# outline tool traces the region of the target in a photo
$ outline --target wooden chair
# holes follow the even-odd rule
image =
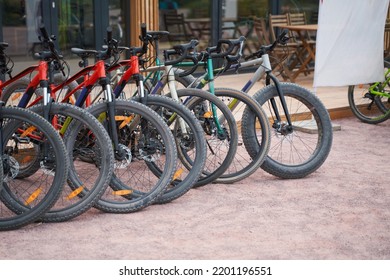
[[[307,24],[307,22],[305,12],[301,12],[303,13],[288,13],[288,20],[290,25],[303,25]],[[305,38],[307,43],[311,45],[313,48],[314,49],[316,44],[316,40],[313,38],[309,32],[310,31],[303,31],[302,36],[306,37]],[[304,72],[306,76],[308,74],[309,74],[312,69],[308,68],[308,71]],[[300,39],[299,38],[295,38],[295,41],[300,43]],[[301,58],[303,54],[301,51],[299,55]],[[292,67],[295,67],[295,65],[292,65]]]
[[[174,12],[170,12],[168,13],[164,13],[163,18],[164,16],[164,22],[166,30],[167,31],[169,32],[168,39],[172,42],[187,42],[191,39],[191,35],[188,31],[186,25],[183,14],[178,14]]]
[[[268,31],[266,26],[266,22],[264,18],[256,17],[257,16],[253,17],[253,29],[257,38],[258,42],[257,47],[258,49],[261,45],[266,44],[266,45],[270,44],[270,35]]]
[[[290,25],[303,25],[307,24],[306,16],[304,12],[302,13],[287,13]],[[312,35],[308,32],[310,31],[306,31],[304,34],[304,35],[306,38],[308,43],[313,44],[317,43],[316,42]],[[297,39],[298,41],[298,38]]]
[[[288,35],[290,38],[286,46],[290,52],[285,62],[289,69],[291,73],[295,67],[299,67],[303,60],[301,56],[302,50],[302,44],[297,41],[293,33],[289,31]],[[288,14],[278,15],[269,14],[268,22],[269,24],[269,30],[271,41],[275,41],[278,36],[281,32],[282,26],[290,25]],[[290,75],[290,80],[294,83],[294,79]]]

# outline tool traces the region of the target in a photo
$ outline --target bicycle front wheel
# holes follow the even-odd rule
[[[109,135],[101,123],[92,115],[83,109],[69,104],[61,103],[52,103],[50,106],[49,117],[57,131],[62,135],[70,161],[67,185],[54,206],[44,215],[43,220],[47,222],[60,222],[72,219],[82,214],[91,208],[95,203],[102,196],[110,181],[113,173],[114,163],[114,155],[112,146],[106,144],[110,142]],[[43,116],[44,106],[38,105],[30,108],[35,112]]]
[[[166,190],[168,186],[173,180],[176,171],[177,159],[177,150],[174,138],[168,126],[158,114],[148,107],[138,102],[125,100],[115,100],[115,116],[120,152],[116,153],[115,158],[114,173],[110,183],[111,189],[107,189],[103,195],[95,205],[95,207],[106,212],[117,213],[125,213],[138,211],[154,203]],[[110,131],[107,115],[107,103],[96,103],[86,109],[93,115]],[[158,166],[161,171],[161,176],[156,176],[150,168],[151,164]]]
[[[333,134],[331,121],[328,113],[322,102],[313,94],[308,90],[298,85],[290,83],[281,83],[280,86],[285,97],[292,124],[291,129],[288,125],[276,87],[272,85],[266,87],[257,92],[253,97],[260,103],[265,111],[271,123],[271,146],[265,161],[261,167],[267,172],[281,178],[291,179],[296,178],[302,178],[310,174],[319,168],[324,162],[328,156],[332,145]],[[258,137],[253,130],[249,130],[243,140],[248,153],[255,156],[259,148],[259,144]],[[255,116],[249,110],[245,110],[242,123],[244,127],[254,127]],[[275,110],[281,116],[279,121],[276,115]],[[274,102],[275,108],[271,103]]]
[[[150,107],[160,115],[169,126],[175,138],[179,160],[178,160],[174,179],[163,194],[157,201],[157,203],[167,203],[185,194],[198,181],[204,166],[206,159],[206,143],[203,135],[203,131],[199,122],[188,108],[174,100],[165,96],[153,95],[149,95],[146,99],[146,105]],[[156,164],[151,164],[150,168],[157,176],[161,176],[162,172]],[[131,99],[139,102],[141,101],[139,97]],[[184,163],[190,162],[189,165]]]
[[[54,205],[60,196],[68,174],[69,164],[65,146],[60,136],[51,125],[51,124],[37,114],[23,108],[9,107],[2,107],[0,111],[1,116],[0,131],[2,143],[1,152],[1,159],[3,167],[3,173],[2,188],[0,192],[0,230],[9,230],[19,228],[30,223],[41,219],[44,214]],[[20,168],[32,161],[40,162],[37,168],[27,177],[19,177],[18,175]]]

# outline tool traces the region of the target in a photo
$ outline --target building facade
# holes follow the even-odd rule
[[[211,24],[211,39],[208,44],[216,42],[220,36],[223,26],[220,19],[224,17],[242,18],[253,15],[266,18],[269,13],[277,14],[289,11],[305,11],[308,17],[313,19],[318,9],[318,1],[308,0],[203,0],[196,1],[188,0],[165,1],[160,0],[22,0],[18,1],[12,0],[1,0],[0,5],[0,41],[8,42],[10,46],[7,51],[8,55],[19,56],[24,60],[32,58],[32,54],[39,49],[39,41],[37,33],[37,28],[42,21],[50,33],[55,35],[58,46],[66,56],[70,47],[91,48],[99,49],[103,45],[107,26],[112,26],[115,37],[125,45],[138,45],[139,26],[141,22],[146,22],[150,30],[160,29],[161,19],[159,15],[163,9],[176,9],[190,17],[209,17]]]

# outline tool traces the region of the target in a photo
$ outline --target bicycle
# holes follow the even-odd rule
[[[333,136],[332,126],[328,112],[322,102],[308,90],[296,84],[280,82],[272,73],[272,68],[268,54],[279,44],[285,44],[288,38],[283,31],[278,38],[272,44],[260,47],[260,49],[247,57],[247,61],[236,64],[232,63],[222,68],[217,69],[213,72],[221,74],[228,71],[237,71],[242,68],[247,67],[258,66],[255,72],[242,88],[242,92],[248,93],[255,83],[265,77],[265,87],[257,92],[253,96],[265,111],[269,119],[271,127],[271,145],[266,158],[261,168],[267,172],[280,178],[303,178],[318,169],[326,159],[330,152]],[[261,146],[260,134],[256,133],[255,116],[250,110],[245,110],[242,119],[242,127],[246,128],[243,135],[243,142],[248,153],[253,157],[257,154]],[[196,79],[193,76],[191,84],[186,84],[186,80],[179,81],[189,87],[202,88],[208,83],[209,77],[208,72]],[[228,104],[233,109],[237,101],[233,100]]]
[[[9,79],[0,87],[2,98],[6,105],[10,105],[8,101],[12,102],[18,100],[18,107],[28,108],[42,116],[47,120],[51,122],[63,139],[67,149],[66,155],[71,159],[70,163],[67,183],[68,187],[64,188],[60,199],[56,203],[43,217],[44,222],[55,222],[66,221],[82,214],[92,207],[107,187],[113,172],[113,151],[107,145],[109,137],[105,129],[94,117],[84,110],[68,104],[62,104],[51,102],[54,98],[53,86],[54,74],[55,69],[62,70],[59,62],[61,58],[59,54],[53,51],[55,45],[42,25],[41,29],[44,39],[42,39],[45,50],[36,55],[40,58],[39,64],[27,68],[13,77],[11,75],[13,63],[10,68],[6,65],[12,61],[1,49],[0,53],[4,60],[8,58],[8,62],[2,63],[1,69],[9,75]],[[19,177],[27,177],[34,173],[38,165],[37,160],[19,171]],[[26,75],[34,75],[30,80]]]
[[[208,149],[208,155],[206,158],[206,164],[199,180],[192,186],[195,187],[205,185],[217,179],[226,169],[229,165],[236,150],[237,136],[237,129],[231,114],[224,104],[220,100],[204,91],[191,89],[174,92],[175,88],[171,85],[171,97],[179,102],[179,98],[185,98],[185,96],[193,96],[193,102],[190,108],[195,114],[202,125]],[[149,42],[167,33],[165,31],[150,31],[146,32],[146,26],[142,25],[141,39],[143,43],[143,47],[139,49],[139,56],[146,53]],[[114,92],[118,98],[123,91],[123,86],[129,84],[129,69],[126,72],[120,73],[122,81],[117,82]],[[224,115],[226,120],[224,124],[222,122],[218,128],[212,115]],[[152,91],[145,99],[157,98]],[[126,98],[131,98],[137,91],[129,89],[130,95]],[[181,160],[187,167],[194,165],[189,162],[183,162],[183,156]],[[181,123],[179,118],[179,126],[182,131],[186,130]],[[108,69],[108,71],[113,71],[119,67],[117,66]],[[138,69],[138,66],[132,66],[129,68]],[[170,121],[174,121],[176,116],[175,114]],[[138,58],[134,58],[138,64]],[[125,61],[123,65],[127,65]],[[174,96],[176,92],[177,97]]]
[[[348,86],[348,101],[352,112],[361,122],[372,124],[377,124],[389,119],[390,117],[390,62],[385,60],[384,63],[385,64],[384,81],[367,84],[354,85]]]
[[[228,40],[224,39],[219,40],[217,46],[208,48],[200,53],[188,51],[185,45],[174,47],[174,49],[165,51],[165,64],[173,64],[177,66],[193,66],[190,71],[177,73],[179,77],[185,76],[185,74],[193,72],[199,64],[204,64],[207,75],[208,93],[214,95],[228,106],[242,135],[247,128],[241,125],[241,120],[242,112],[246,109],[250,110],[256,117],[256,126],[258,130],[261,143],[260,148],[256,154],[249,155],[242,145],[238,145],[237,150],[232,161],[224,173],[217,178],[214,182],[227,183],[233,183],[245,179],[256,171],[264,161],[269,149],[270,135],[270,128],[264,111],[254,99],[240,91],[226,88],[218,89],[214,87],[214,76],[213,65],[215,59],[223,59],[229,65],[237,61],[241,58],[245,36],[235,40],[231,39]],[[164,87],[160,80],[156,85],[152,92],[160,92]],[[182,56],[173,62],[168,61],[168,55],[177,55]],[[166,70],[168,74],[168,81],[172,80],[176,80],[176,76],[170,73]],[[193,62],[181,62],[186,59],[190,59]],[[223,121],[223,118],[219,118],[218,121]],[[204,87],[196,87],[201,90]]]
[[[68,174],[69,159],[66,155],[66,148],[61,138],[51,124],[37,114],[23,108],[7,107],[1,102],[0,109],[0,163],[1,167],[0,204],[0,230],[13,230],[42,219],[46,212],[50,210],[60,197]],[[19,176],[19,172],[26,166],[36,161],[39,165],[34,169],[34,174]],[[0,48],[4,48],[4,43],[0,43]]]
[[[177,102],[169,98],[158,96],[151,96],[145,91],[144,95],[131,96],[131,99],[146,105],[150,107],[160,115],[171,129],[175,137],[176,145],[178,149],[179,160],[177,164],[174,179],[163,194],[157,200],[158,203],[164,203],[169,202],[185,194],[198,180],[205,163],[206,157],[206,143],[203,134],[202,128],[198,121],[188,108]],[[113,90],[114,96],[118,99],[127,99],[126,94],[127,90],[126,86],[131,82],[135,82],[138,87],[142,78],[139,72],[139,56],[145,52],[146,46],[138,48],[134,47],[129,49],[131,59],[118,61],[110,65],[107,69],[108,74],[119,68],[125,68],[121,76]],[[151,171],[160,177],[162,171],[151,165]],[[118,46],[116,44],[106,47],[112,47],[112,53],[118,54],[119,50]],[[142,25],[142,33],[145,34],[146,30],[146,26]],[[79,52],[81,58],[85,57],[80,49]],[[129,48],[121,48],[123,50]]]
[[[97,60],[95,64],[85,67],[69,78],[62,84],[56,87],[51,91],[56,92],[82,77],[83,81],[76,87],[68,92],[63,92],[59,98],[59,102],[69,102],[71,96],[75,97],[75,106],[80,107],[88,105],[88,99],[95,86],[99,86],[103,90],[97,91],[104,93],[103,99],[85,108],[106,128],[110,137],[115,157],[114,172],[109,185],[112,190],[106,190],[101,198],[95,203],[95,207],[106,212],[119,213],[138,211],[150,205],[160,197],[174,178],[177,159],[177,150],[173,135],[164,121],[159,115],[145,105],[132,101],[114,99],[112,89],[106,75],[106,69],[105,60],[111,58],[111,47],[102,51],[73,49],[74,53],[84,56],[94,56]],[[108,46],[114,43],[111,29],[108,28],[106,41]],[[161,173],[157,176],[150,170],[150,166],[158,166]],[[140,90],[142,90],[142,81],[140,81]]]

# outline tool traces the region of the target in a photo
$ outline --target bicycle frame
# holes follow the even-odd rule
[[[38,72],[31,80],[25,92],[22,97],[17,106],[19,107],[26,108],[38,104],[43,98],[44,111],[43,109],[45,119],[51,122],[54,127],[58,127],[57,118],[49,119],[49,104],[52,97],[53,99],[53,94],[49,88],[49,80],[48,73],[50,73],[49,68],[53,67],[51,64],[45,61],[40,61],[38,65],[34,65],[27,68],[12,78],[3,83],[0,83],[0,97],[3,89],[8,85],[36,71]],[[43,95],[33,100],[29,106],[27,105],[31,99],[34,92],[39,85],[43,88]],[[67,126],[64,126],[60,133],[64,132]]]
[[[49,106],[46,106],[56,97],[56,93],[81,77],[84,77],[84,81],[68,93],[66,95],[60,102],[67,102],[77,91],[81,89],[81,92],[75,103],[76,106],[81,107],[85,104],[89,105],[88,97],[94,85],[98,83],[104,87],[105,99],[107,102],[107,109],[109,120],[109,131],[112,138],[115,153],[119,152],[119,142],[115,123],[114,100],[112,96],[111,86],[107,81],[104,61],[99,60],[92,66],[85,67],[74,75],[62,83],[56,86],[49,81],[53,80],[47,74],[52,75],[53,71],[53,66],[51,62],[41,61],[39,62],[38,66],[32,66],[23,71],[12,79],[2,84],[1,85],[0,90],[12,82],[25,76],[35,71],[39,71],[31,80],[27,88],[17,106],[25,108],[36,104],[43,99],[44,109],[44,117],[49,120]],[[40,84],[43,90],[43,96],[39,96],[29,104],[33,95],[33,94]],[[67,117],[59,132],[63,135],[65,132],[72,119],[71,117]],[[56,119],[52,119],[52,124],[57,127]]]
[[[38,72],[31,80],[17,107],[27,108],[26,107],[37,87],[41,85],[43,89],[43,96],[37,99],[32,102],[31,106],[38,103],[43,97],[43,105],[44,104],[43,110],[44,118],[49,121],[54,127],[58,127],[57,117],[50,120],[49,115],[49,106],[51,93],[48,90],[48,76],[49,68],[53,67],[44,61],[40,61],[38,65],[34,65],[27,68],[19,73],[15,76],[4,82],[0,81],[0,97],[2,92],[5,87],[22,78],[38,70]],[[32,139],[39,140],[39,139],[31,134],[35,129],[33,128],[29,129],[22,133],[29,135]],[[44,158],[47,159],[49,156],[49,152],[45,143],[43,149]],[[63,128],[59,131],[62,136],[67,126],[68,125],[63,125]],[[70,124],[70,120],[66,123]]]
[[[37,65],[34,65],[27,68],[10,79],[5,81],[5,82],[0,81],[0,98],[1,96],[4,88],[11,84],[15,81],[20,79],[34,72],[34,71],[38,71],[38,74],[34,76],[34,77],[31,81],[26,91],[26,95],[27,94],[31,97],[32,94],[35,89],[39,84],[41,80],[47,80],[47,76],[48,66],[46,62],[42,61]],[[23,104],[25,104],[27,97],[28,96],[22,98],[24,98]],[[38,99],[40,100],[35,100],[33,105],[35,104],[43,98]],[[19,106],[20,104],[19,103],[18,107],[22,107],[24,106]]]
[[[242,88],[241,91],[245,93],[248,93],[255,83],[260,80],[266,75],[266,85],[270,85],[270,80],[272,80],[276,87],[282,106],[285,115],[288,123],[291,127],[292,124],[290,116],[282,90],[280,86],[280,82],[272,73],[272,67],[269,58],[268,54],[263,54],[261,58],[259,58],[237,64],[231,65],[229,69],[225,70],[223,68],[213,69],[212,66],[212,61],[207,61],[207,72],[197,79],[198,82],[190,86],[196,88],[201,89],[208,84],[212,83],[214,79],[214,74],[218,73],[222,71],[230,71],[235,70],[242,67],[249,67],[259,65],[252,77],[250,79]],[[278,122],[281,122],[281,117],[279,112],[278,112],[274,98],[270,99],[272,107],[275,113],[276,118]],[[233,111],[239,103],[238,99],[233,99],[228,105],[229,109]],[[193,66],[193,62],[185,62],[178,65],[179,66]]]
[[[179,100],[177,93],[175,76],[174,71],[174,67],[170,65],[157,64],[159,65],[150,67],[140,72],[148,72],[152,73],[146,77],[151,77],[154,72],[154,78],[161,77],[161,72],[165,72],[167,76],[169,90],[172,98],[176,100]],[[222,119],[217,117],[217,110],[215,104],[212,103],[210,104],[212,112],[212,115],[215,122],[218,134],[223,134],[224,131],[221,125]],[[163,89],[164,85],[161,81],[161,79],[157,79],[156,83],[151,90],[151,94],[156,94]],[[213,95],[214,92],[213,83],[209,83],[210,91]],[[182,104],[186,104],[192,99],[189,96]],[[169,121],[175,117],[174,114]]]
[[[128,67],[128,69],[123,73],[122,74],[120,79],[113,91],[115,98],[119,98],[121,93],[124,89],[127,83],[132,79],[134,79],[137,83],[137,87],[140,87],[139,92],[140,90],[140,96],[144,98],[144,92],[143,83],[144,82],[140,83],[141,79],[139,68],[139,61],[137,56],[131,56],[130,59],[126,60],[122,60],[111,66],[107,69],[107,72],[111,72],[121,67]]]
[[[385,73],[385,77],[386,77],[385,81],[381,82],[377,82],[371,85],[368,90],[369,92],[370,93],[381,97],[385,97],[390,98],[390,93],[388,92],[384,92],[383,90],[386,85],[390,83],[390,67]]]
[[[128,68],[122,75],[119,81],[114,89],[114,94],[115,98],[119,98],[120,95],[123,91],[126,85],[130,80],[130,79],[134,79],[137,83],[138,91],[133,94],[139,92],[141,99],[141,103],[144,96],[145,98],[145,93],[143,85],[143,78],[140,71],[139,60],[138,56],[134,55],[128,60],[123,60],[110,67],[107,71],[110,72],[115,70],[121,67],[127,66]],[[173,99],[179,100],[176,90],[173,79],[173,81],[170,81],[170,88],[172,89],[171,94]],[[178,118],[179,124],[184,134],[188,132],[185,124],[183,120],[180,118]],[[169,124],[172,123],[176,119],[177,115],[174,113],[169,120]],[[156,66],[156,70],[155,74],[158,75],[159,71],[157,69],[163,69],[165,66]],[[153,71],[149,74],[152,75]]]

